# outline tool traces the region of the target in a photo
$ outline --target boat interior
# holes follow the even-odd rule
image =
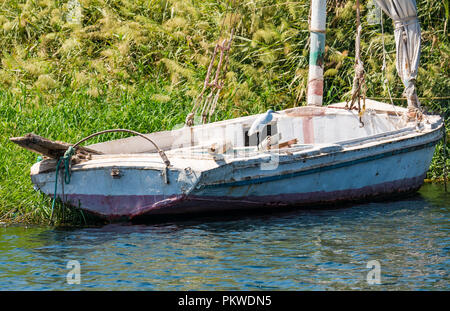
[[[401,116],[407,109],[375,101],[366,100],[366,109],[360,118],[358,111],[345,109],[345,102],[323,107],[302,106],[280,111],[266,127],[259,133],[247,136],[252,123],[259,115],[255,115],[211,123],[192,126],[169,131],[154,132],[146,136],[154,141],[160,149],[173,154],[189,153],[204,154],[220,154],[243,152],[248,155],[256,152],[280,150],[298,151],[319,146],[326,147],[340,146],[357,143],[362,140],[384,136],[388,136],[403,132],[408,125]],[[156,152],[156,148],[139,136],[135,136],[89,145],[88,147],[103,154],[125,154],[148,153]]]

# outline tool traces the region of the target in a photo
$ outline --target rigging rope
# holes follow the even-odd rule
[[[393,102],[392,96],[390,91],[389,82],[386,75],[386,66],[387,68],[386,59],[386,55],[387,53],[385,47],[384,27],[383,18],[383,13],[381,7],[379,8],[380,12],[380,19],[382,38],[382,43],[383,59],[382,72],[383,80],[384,84],[387,88],[389,98],[394,110],[395,114],[399,117],[399,115]]]
[[[347,102],[345,107],[350,110],[352,109],[357,100],[358,104],[359,120],[362,126],[365,126],[362,120],[362,116],[365,111],[366,107],[365,101],[366,97],[366,87],[364,73],[364,65],[360,57],[360,50],[361,30],[362,30],[360,18],[360,7],[359,0],[356,0],[356,6],[357,28],[357,33],[355,43],[355,74],[353,82],[351,102],[349,107],[348,102]],[[361,96],[363,100],[363,106],[361,110]]]
[[[231,27],[229,39],[225,39],[221,42],[217,43],[214,49],[205,79],[201,93],[196,97],[193,108],[186,118],[185,123],[186,126],[192,126],[194,123],[194,117],[201,105],[202,122],[204,123],[209,122],[216,108],[220,93],[224,85],[225,75],[228,69],[229,55],[232,41],[234,37],[235,28],[235,24],[237,20],[237,13],[235,12],[230,15],[230,27]],[[215,71],[213,80],[211,82],[213,68],[218,54],[219,52],[219,59]],[[219,36],[219,41],[220,41],[226,18],[226,14],[221,26]],[[233,0],[232,6],[234,7],[234,12],[236,9],[236,0]],[[204,100],[205,92],[210,89],[209,95]],[[228,1],[226,12],[229,12],[230,4]],[[223,73],[222,71],[222,66],[226,67]]]

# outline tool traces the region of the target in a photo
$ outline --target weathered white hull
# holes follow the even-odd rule
[[[225,157],[168,152],[172,165],[168,171],[168,184],[164,177],[164,166],[158,156],[153,153],[96,155],[92,160],[73,166],[70,184],[58,183],[58,196],[66,202],[110,220],[131,219],[136,217],[166,214],[183,214],[195,212],[217,212],[233,209],[296,206],[306,206],[311,209],[315,205],[372,198],[417,190],[422,184],[432,158],[436,144],[442,136],[441,122],[439,118],[419,131],[406,127],[396,130],[344,141],[337,144],[315,144],[289,152],[261,152],[253,155]],[[53,195],[55,180],[55,170],[43,171],[41,162],[32,167],[32,179],[35,185],[46,194]],[[117,173],[112,176],[112,169]]]

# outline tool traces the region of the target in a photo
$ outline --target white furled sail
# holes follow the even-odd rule
[[[410,111],[419,108],[419,103],[416,91],[416,79],[418,71],[420,57],[421,35],[420,25],[417,16],[417,11],[416,0],[375,0],[385,13],[394,21],[395,29],[396,53],[396,67],[399,75],[405,87],[404,95],[408,101],[408,107]]]

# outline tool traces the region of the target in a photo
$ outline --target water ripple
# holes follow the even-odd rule
[[[299,211],[269,215],[249,216],[225,220],[215,219],[184,221],[152,225],[109,225],[99,228],[89,228],[68,230],[17,226],[0,228],[0,290],[249,290],[353,290],[364,289],[387,290],[449,290],[449,254],[450,244],[449,227],[450,198],[438,185],[425,185],[419,195],[399,201],[363,204],[339,209]],[[381,265],[381,285],[369,285],[366,280],[369,270],[366,266],[369,260],[378,260]],[[78,260],[81,268],[81,284],[68,284],[66,277],[69,270],[66,265],[69,260]]]

